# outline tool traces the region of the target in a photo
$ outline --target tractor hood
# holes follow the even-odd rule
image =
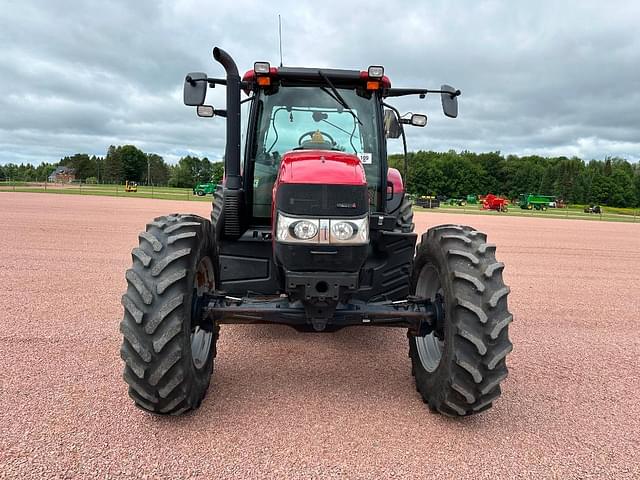
[[[342,272],[340,278],[331,275],[329,284],[334,288],[329,296],[337,298],[343,281],[350,285],[356,285],[357,273],[366,259],[369,242],[369,196],[364,168],[356,155],[327,150],[294,150],[283,155],[273,193],[272,215],[273,221],[274,255],[278,264],[282,265],[289,288],[302,278],[304,285],[317,283],[317,275],[307,272]],[[306,223],[317,230],[309,237],[297,236],[293,225]],[[338,238],[334,226],[347,225],[352,229],[349,237]]]
[[[337,151],[321,150],[296,150],[285,153],[282,158],[273,192],[272,215],[275,209],[294,215],[308,215],[322,218],[346,216],[363,216],[369,212],[369,197],[365,171],[359,158],[355,155]]]
[[[282,158],[278,178],[278,184],[314,184],[337,185],[348,185],[357,186],[366,185],[366,177],[364,169],[359,159],[356,155],[336,151],[320,150],[301,150],[287,152]]]

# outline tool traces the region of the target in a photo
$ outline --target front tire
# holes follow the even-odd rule
[[[434,300],[439,293],[444,299],[445,321],[432,333],[424,337],[409,337],[409,349],[417,390],[432,410],[450,416],[465,416],[487,410],[501,394],[500,384],[507,376],[506,356],[513,350],[508,337],[508,325],[513,320],[507,306],[508,287],[502,281],[502,271],[505,265],[495,260],[495,246],[486,242],[486,235],[466,226],[444,225],[429,229],[422,237],[415,259],[411,291],[417,296]]]
[[[210,221],[197,216],[176,214],[157,218],[140,235],[140,245],[132,250],[133,266],[126,273],[128,288],[122,299],[124,317],[120,325],[123,341],[120,354],[125,362],[124,379],[129,386],[129,394],[137,406],[152,413],[176,415],[198,407],[205,395],[209,384],[216,352],[217,328],[200,320],[206,292],[215,290],[215,251]]]

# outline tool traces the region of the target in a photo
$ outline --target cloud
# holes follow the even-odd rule
[[[217,44],[232,53],[242,71],[259,59],[278,64],[277,13],[282,14],[284,62],[289,65],[364,69],[369,64],[384,64],[395,86],[434,87],[447,82],[463,90],[458,120],[443,117],[437,97],[398,99],[395,103],[401,110],[428,113],[429,127],[409,130],[410,149],[494,151],[519,154],[577,155],[587,159],[614,155],[640,160],[640,142],[637,131],[640,120],[640,37],[637,33],[640,4],[620,1],[600,2],[509,2],[503,1],[465,2],[349,2],[325,1],[321,5],[301,2],[199,2],[188,0],[151,2],[24,1],[9,1],[0,20],[0,150],[0,163],[53,161],[76,152],[104,155],[109,144],[132,143],[172,161],[188,153],[221,159],[224,149],[224,122],[220,119],[200,119],[180,101],[182,81],[188,71],[205,71],[212,75],[222,75],[222,69],[211,59],[211,48]],[[208,101],[219,107],[224,106],[224,88],[209,91]],[[392,142],[390,151],[400,151],[400,143]]]

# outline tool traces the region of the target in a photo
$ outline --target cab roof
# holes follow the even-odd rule
[[[383,76],[382,79],[376,78],[370,78],[367,71],[320,68],[298,67],[270,67],[270,73],[263,75],[279,80],[283,80],[287,83],[297,84],[325,82],[320,72],[330,79],[337,86],[363,85],[368,81],[380,81],[383,88],[391,88],[391,82],[387,76]],[[243,77],[244,82],[254,83],[256,80],[256,72],[252,69],[247,71]]]

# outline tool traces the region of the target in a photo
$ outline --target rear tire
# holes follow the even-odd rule
[[[396,225],[402,232],[409,233],[413,232],[415,228],[415,224],[413,222],[414,213],[413,212],[413,203],[408,196],[405,192],[401,204],[398,210],[397,217]]]
[[[513,320],[507,306],[508,287],[502,281],[502,271],[505,265],[495,260],[495,246],[486,242],[486,235],[467,226],[443,225],[429,229],[424,235],[418,247],[413,270],[412,291],[417,296],[434,299],[439,292],[444,298],[445,322],[437,331],[425,337],[409,337],[409,351],[417,389],[431,410],[450,416],[464,416],[487,410],[501,394],[500,384],[507,376],[506,356],[513,349],[508,337],[508,325]]]
[[[214,234],[214,238],[218,241],[220,240],[223,224],[224,193],[223,186],[221,185],[217,185],[213,195],[211,218],[211,223],[213,228]]]
[[[146,231],[140,234],[140,246],[132,250],[133,266],[126,273],[128,288],[122,299],[125,314],[119,328],[124,337],[120,355],[125,362],[124,379],[129,386],[129,394],[137,406],[152,413],[176,415],[197,408],[206,394],[212,372],[218,334],[217,328],[201,322],[200,310],[203,305],[203,294],[215,290],[215,271],[214,244],[210,222],[198,216],[176,214],[157,218],[147,226]]]

